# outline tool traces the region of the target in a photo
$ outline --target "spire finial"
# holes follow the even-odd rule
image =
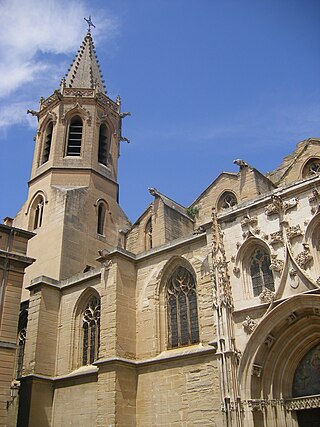
[[[93,24],[91,20],[91,16],[89,16],[89,19],[85,18],[84,19],[88,24],[88,31],[90,34],[91,30],[91,26],[95,28],[96,28],[94,24]]]

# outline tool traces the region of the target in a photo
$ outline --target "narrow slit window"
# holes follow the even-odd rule
[[[106,207],[104,203],[99,203],[98,208],[98,214],[97,229],[97,233],[101,235],[104,235],[105,222],[106,212]]]
[[[54,123],[50,122],[47,127],[46,130],[44,142],[42,157],[41,164],[42,164],[46,163],[49,159],[51,147],[53,130],[53,124]]]
[[[81,148],[82,136],[83,126],[82,119],[78,116],[74,116],[76,117],[73,117],[70,123],[68,139],[67,150],[66,156],[80,156],[81,154]]]
[[[100,126],[99,135],[99,141],[98,158],[98,162],[102,164],[107,165],[108,163],[108,153],[109,149],[108,136],[108,130],[107,125],[103,124]]]
[[[152,220],[151,218],[147,221],[145,229],[145,249],[146,251],[152,248]]]

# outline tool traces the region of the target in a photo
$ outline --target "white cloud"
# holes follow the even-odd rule
[[[7,103],[14,92],[19,90],[19,97],[28,95],[32,103],[35,101],[34,96],[39,96],[44,87],[52,90],[59,85],[59,81],[53,81],[59,74],[61,78],[66,70],[61,68],[61,62],[65,62],[65,58],[51,55],[76,53],[86,31],[86,24],[83,18],[89,15],[89,4],[82,0],[27,0],[0,0],[0,14],[1,18],[0,35],[1,42],[0,49],[1,60],[0,71],[0,100]],[[96,27],[94,36],[96,41],[103,37],[107,37],[115,33],[117,24],[114,18],[108,17],[99,11],[94,19]],[[16,115],[10,120],[5,116],[0,116],[0,127],[7,126],[25,121]],[[8,111],[15,107],[6,106]],[[1,114],[3,109],[0,104]]]

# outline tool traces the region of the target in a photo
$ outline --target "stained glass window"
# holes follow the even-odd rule
[[[168,282],[167,293],[168,336],[168,342],[170,348],[194,344],[199,342],[199,337],[198,314],[197,305],[196,284],[193,276],[185,267],[178,267],[171,276]]]
[[[83,365],[92,364],[98,357],[100,329],[100,301],[97,297],[93,296],[88,302],[84,311],[82,319],[83,325],[82,324],[83,332],[83,344],[82,361]]]
[[[250,273],[252,281],[253,292],[254,296],[257,296],[266,288],[274,292],[274,283],[273,274],[270,268],[270,258],[266,251],[261,248],[257,248],[254,253],[251,260],[250,267]]]

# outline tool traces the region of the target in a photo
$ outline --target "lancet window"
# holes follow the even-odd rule
[[[78,116],[74,116],[71,120],[69,128],[66,156],[80,156],[81,154],[81,146],[82,138],[83,124],[82,119]]]
[[[105,203],[101,202],[98,205],[98,212],[97,229],[97,233],[101,235],[103,235],[105,234],[104,230],[105,226],[106,208],[106,207]]]
[[[108,129],[106,125],[107,124],[101,124],[99,131],[99,141],[98,158],[98,162],[107,165],[108,161],[109,143],[108,138],[109,140],[108,133]]]
[[[148,250],[152,248],[152,218],[151,218],[147,221],[145,229],[145,250]]]
[[[274,280],[272,270],[270,270],[270,257],[268,253],[262,248],[257,248],[254,252],[251,258],[250,265],[250,272],[252,283],[252,287],[254,296],[259,296],[264,289],[268,289],[274,292]]]
[[[196,284],[194,276],[186,268],[179,266],[169,278],[167,286],[167,305],[168,327],[168,344],[170,348],[172,348],[199,343],[199,337],[198,314],[197,303]]]
[[[100,340],[100,299],[93,295],[88,302],[83,312],[82,319],[83,344],[82,349],[82,364],[84,365],[91,364],[97,359],[98,355]]]
[[[26,338],[26,331],[28,318],[28,314],[27,310],[22,310],[20,314],[19,319],[17,345],[17,353],[16,372],[16,376],[17,378],[21,377],[21,376],[23,372],[23,365],[25,348]]]
[[[53,128],[53,123],[51,122],[50,121],[46,128],[45,136],[44,140],[43,149],[42,155],[41,164],[43,164],[49,160],[50,153],[52,140]]]
[[[32,213],[34,217],[33,218],[33,230],[40,228],[42,226],[43,216],[44,204],[44,200],[42,196],[38,196],[33,205]]]

